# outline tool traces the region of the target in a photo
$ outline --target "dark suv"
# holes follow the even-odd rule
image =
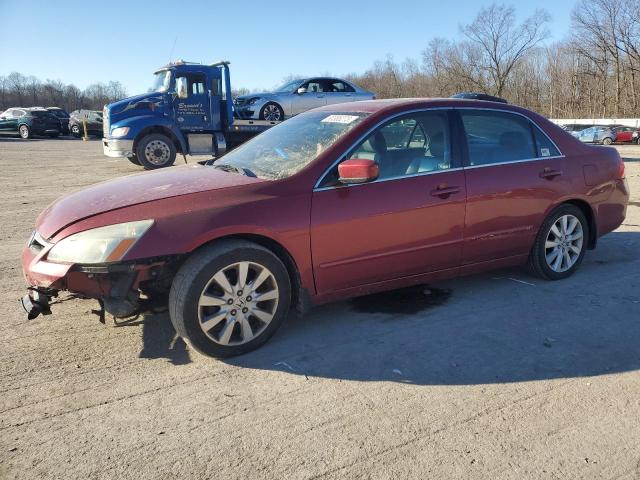
[[[45,109],[59,119],[61,128],[61,135],[69,135],[69,124],[70,116],[68,112],[61,108],[57,107],[48,107]]]
[[[69,129],[72,135],[79,138],[84,135],[83,119],[87,121],[87,135],[102,137],[103,131],[103,122],[102,111],[95,111],[82,109],[73,111],[70,115],[69,124]]]
[[[46,110],[42,109],[18,108],[11,108],[0,114],[0,133],[17,133],[24,139],[28,139],[35,135],[46,135],[52,137],[58,137],[61,131],[60,122],[57,118]]]

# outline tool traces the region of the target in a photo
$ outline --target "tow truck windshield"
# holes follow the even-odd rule
[[[154,74],[153,85],[151,91],[161,92],[165,92],[169,89],[171,82],[171,71],[167,70],[168,71],[159,71]]]

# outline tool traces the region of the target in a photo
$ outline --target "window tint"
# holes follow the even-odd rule
[[[313,80],[308,82],[307,82],[306,86],[308,94],[309,93],[323,92],[324,91],[322,87],[321,82],[317,80]]]
[[[537,157],[549,157],[560,156],[560,153],[557,149],[545,134],[536,126],[532,124],[532,126],[536,143],[537,153]]]
[[[354,89],[349,85],[342,81],[338,80],[328,80],[328,91],[335,93],[341,93],[354,92]]]
[[[187,80],[187,88],[190,96],[193,95],[201,95],[205,94],[205,83],[206,79],[204,74],[196,73],[191,73],[187,74],[180,74],[175,78],[185,77]]]
[[[462,110],[461,114],[468,142],[469,160],[471,166],[484,165],[536,158],[537,156],[529,121],[525,118],[515,114],[493,111],[468,111]]]
[[[387,124],[377,129],[362,142],[349,154],[346,158],[362,158],[375,160],[379,164],[380,172],[380,179],[400,177],[451,168],[450,135],[449,131],[448,116],[444,110],[411,115]]]

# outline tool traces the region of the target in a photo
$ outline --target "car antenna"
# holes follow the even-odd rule
[[[172,57],[177,40],[177,34],[174,38],[174,41],[172,47],[170,51],[169,60],[169,64],[171,64],[172,58]]]

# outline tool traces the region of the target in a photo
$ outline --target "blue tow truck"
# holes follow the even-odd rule
[[[187,155],[203,155],[219,157],[229,150],[279,122],[263,120],[241,120],[234,118],[228,61],[207,65],[179,61],[160,68],[154,74],[154,85],[149,93],[134,96],[105,106],[103,116],[103,148],[105,156],[127,158],[133,163],[148,169],[156,169],[173,165],[177,154]]]

